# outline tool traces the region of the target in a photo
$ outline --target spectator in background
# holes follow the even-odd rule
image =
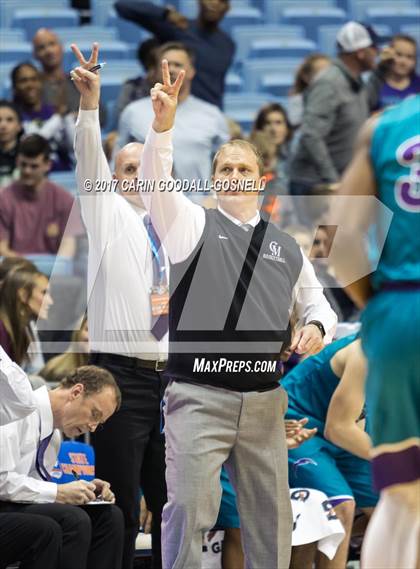
[[[172,7],[157,6],[151,2],[147,2],[136,0],[118,0],[115,4],[116,10],[120,16],[136,23],[153,33],[161,43],[172,41],[182,42],[196,54],[197,73],[192,86],[192,92],[195,96],[221,108],[223,104],[224,84],[226,74],[232,62],[235,49],[233,41],[219,26],[230,6],[230,0],[197,0],[199,11],[197,20],[189,20]]]
[[[314,53],[305,58],[301,65],[299,66],[295,75],[294,84],[288,99],[288,114],[289,120],[293,127],[299,127],[302,123],[305,100],[305,93],[310,84],[330,65],[331,61],[328,56],[320,53]]]
[[[158,79],[156,76],[156,52],[161,43],[155,38],[150,38],[139,44],[137,52],[137,57],[140,63],[146,71],[146,75],[140,75],[132,79],[127,80],[122,87],[116,104],[115,117],[117,123],[121,114],[128,104],[132,102],[145,97],[149,97],[151,89]]]
[[[0,188],[8,184],[17,178],[18,173],[16,167],[16,157],[19,138],[22,132],[22,124],[20,114],[18,108],[12,103],[2,99],[0,102]]]
[[[49,285],[48,278],[37,270],[25,265],[19,265],[9,270],[1,285],[0,306],[0,344],[9,356],[14,361],[29,373],[36,373],[45,365],[39,346],[39,339],[35,323],[37,319],[47,320],[49,309],[53,302],[49,292]],[[28,349],[31,343],[37,347],[28,354]]]
[[[36,134],[25,136],[19,143],[17,158],[17,163],[20,178],[8,186],[0,193],[0,256],[19,256],[31,254],[56,254],[69,258],[74,256],[76,245],[75,236],[83,231],[80,222],[75,212],[71,214],[74,200],[67,190],[46,179],[51,166],[50,155],[50,147],[47,140]]]
[[[341,175],[351,159],[358,130],[369,115],[372,102],[371,94],[362,81],[361,73],[374,69],[377,50],[375,43],[377,39],[371,29],[356,22],[348,22],[338,31],[337,38],[339,56],[307,90],[307,96],[300,136],[295,153],[291,162],[291,178],[290,193],[296,196],[313,195],[321,191],[328,192],[335,190]],[[327,210],[327,199],[319,199],[320,203],[300,202],[297,212],[301,223],[308,225]]]
[[[79,328],[73,332],[69,349],[64,353],[51,358],[44,367],[40,370],[39,375],[47,381],[52,382],[59,382],[69,374],[75,371],[78,367],[87,365],[89,357],[88,354],[89,349],[88,338],[88,329],[87,316],[85,315],[82,320]]]
[[[52,170],[61,171],[70,170],[72,166],[72,142],[74,134],[74,117],[70,114],[62,115],[57,112],[53,106],[42,101],[42,85],[39,71],[33,64],[26,62],[14,67],[11,73],[11,78],[13,90],[13,100],[21,114],[23,128],[26,134],[38,134],[44,137],[51,143]]]
[[[264,201],[262,206],[263,218],[283,227],[294,222],[293,204],[288,196],[289,192],[288,166],[289,144],[293,134],[293,129],[289,121],[286,111],[283,106],[277,103],[269,103],[260,109],[255,120],[251,134],[250,141],[257,147],[263,158],[265,167],[265,174],[267,181],[264,191]]]
[[[379,91],[376,104],[374,109],[381,109],[387,106],[399,103],[403,99],[410,95],[416,94],[420,93],[420,76],[415,73],[416,66],[417,44],[415,39],[410,36],[397,34],[393,36],[389,48],[383,49],[383,56],[378,68],[378,73],[373,73],[369,81],[375,91]]]
[[[63,47],[57,34],[51,30],[44,28],[40,28],[33,37],[32,41],[34,58],[41,64],[42,70],[40,77],[42,84],[42,102],[51,106],[63,115],[69,113],[76,115],[78,111],[79,98],[78,93],[75,88],[69,74],[64,71],[63,64]],[[106,107],[100,106],[100,122],[103,127],[106,122]]]
[[[173,42],[162,45],[157,54],[159,70],[163,59],[168,60],[170,76],[173,82],[182,68],[186,71],[184,81],[179,94],[179,103],[174,130],[174,170],[173,177],[180,179],[195,180],[210,180],[212,154],[218,146],[229,140],[229,132],[226,119],[218,107],[200,99],[191,94],[191,86],[195,74],[194,55],[189,48],[180,43]],[[119,126],[119,137],[117,143],[117,150],[121,149],[124,145],[134,140],[144,143],[154,116],[150,97],[133,102],[127,106],[121,116]]]

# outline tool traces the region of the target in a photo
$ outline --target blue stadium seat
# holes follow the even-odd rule
[[[117,30],[115,28],[89,25],[85,25],[77,28],[58,28],[56,32],[63,43],[76,42],[74,43],[85,42],[92,42],[96,41],[100,43],[109,41],[118,40]]]
[[[414,22],[420,22],[420,7],[416,6],[406,8],[394,5],[394,7],[383,7],[367,8],[366,13],[367,19],[372,25],[379,24],[383,24],[387,25],[392,29],[393,33],[398,33],[404,25],[410,25]]]
[[[248,26],[234,26],[231,31],[232,38],[236,44],[235,60],[242,61],[248,56],[252,42],[258,39],[283,39],[304,38],[304,28],[300,26],[294,26],[268,25]]]
[[[63,187],[67,190],[73,195],[76,195],[77,191],[77,186],[75,174],[72,170],[68,172],[53,172],[49,174],[48,178],[53,182]]]
[[[27,39],[31,40],[36,31],[42,27],[52,28],[53,29],[61,27],[77,26],[79,21],[79,16],[76,10],[69,8],[41,8],[19,9],[14,12],[12,22],[12,27],[17,28],[22,28],[25,30]]]
[[[17,43],[26,41],[24,30],[18,29],[5,29],[1,28],[0,31],[1,36],[1,40],[0,40],[3,45],[6,45],[10,43]]]
[[[327,8],[320,8],[317,6],[310,9],[300,7],[292,8],[288,8],[283,11],[283,18],[282,23],[295,24],[304,26],[306,30],[306,35],[315,41],[317,41],[318,28],[322,25],[344,24],[347,19],[346,14],[342,9],[333,7]]]
[[[264,105],[270,102],[284,102],[281,100],[272,96],[260,93],[242,93],[238,94],[225,94],[224,99],[224,111],[227,116],[240,124],[243,130],[247,133],[250,131],[258,110]]]
[[[284,97],[288,95],[293,84],[294,80],[294,75],[289,73],[279,72],[271,72],[263,75],[260,80],[260,86],[263,91],[275,96],[280,96]]]
[[[401,33],[408,35],[412,37],[416,40],[419,45],[420,43],[420,26],[415,24],[411,24],[409,25],[405,25],[401,27]]]
[[[266,39],[260,38],[262,39],[256,39],[251,43],[250,58],[284,57],[305,57],[311,53],[317,51],[317,44],[311,40],[302,38],[294,38],[284,39],[280,38],[274,39],[272,38]]]
[[[139,63],[135,60],[127,60],[123,61],[110,61],[101,73],[101,101],[107,105],[110,101],[114,103],[118,96],[123,83],[128,79],[144,74],[144,71]],[[108,116],[108,125],[112,123],[113,111]]]
[[[1,28],[8,28],[11,24],[15,11],[19,9],[31,9],[34,5],[34,0],[1,0],[0,5],[0,18]],[[36,0],[36,4],[37,8],[46,8],[50,9],[63,8],[68,8],[69,4],[68,0]]]
[[[114,27],[118,31],[119,39],[128,43],[138,45],[139,43],[152,36],[152,34],[134,23],[119,17],[114,9],[110,9],[108,13],[107,26]]]
[[[367,9],[372,8],[392,8],[397,6],[395,0],[349,0],[349,16],[353,19],[357,21],[365,21],[367,17]],[[418,0],[398,0],[398,8],[407,8],[412,7],[418,5]]]
[[[261,83],[263,77],[269,74],[276,73],[285,74],[293,77],[298,67],[302,62],[302,58],[282,58],[272,58],[268,59],[262,59],[248,60],[244,62],[243,68],[244,84],[246,89],[251,92],[256,92],[263,87]]]
[[[226,32],[230,33],[230,31],[234,26],[247,25],[258,25],[263,23],[263,18],[262,11],[258,8],[251,6],[246,6],[242,7],[232,8],[226,15],[221,24],[221,26]]]
[[[112,60],[124,60],[129,59],[132,55],[130,46],[126,43],[119,41],[102,41],[100,48],[100,57],[101,61],[108,62]],[[77,61],[70,48],[70,44],[65,44],[64,49],[64,65],[65,69],[70,69],[76,65]],[[90,53],[92,45],[92,41],[80,41],[78,45],[82,52]]]
[[[299,7],[300,8],[305,9],[309,12],[319,9],[327,9],[336,7],[336,3],[332,0],[264,0],[260,1],[263,6],[263,10],[265,17],[265,21],[272,24],[277,23],[285,23],[283,20],[283,13],[286,9]]]
[[[3,64],[16,64],[23,61],[30,60],[32,55],[32,47],[31,43],[19,41],[18,43],[12,42],[4,43],[1,40],[0,47],[0,62]]]
[[[225,83],[225,93],[238,93],[242,91],[243,85],[243,81],[240,75],[230,70],[226,76]]]
[[[336,36],[338,31],[341,27],[341,25],[336,25],[332,26],[320,26],[318,30],[318,44],[321,52],[326,54],[332,57],[336,55]],[[391,30],[388,26],[382,25],[376,26],[375,24],[374,28],[375,32],[382,36],[388,36],[391,34]]]

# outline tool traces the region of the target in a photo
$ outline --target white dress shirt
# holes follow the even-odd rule
[[[88,271],[88,313],[90,350],[106,352],[153,360],[167,358],[168,344],[168,333],[159,341],[150,333],[151,321],[150,290],[153,284],[153,274],[152,253],[147,232],[143,221],[146,214],[144,209],[136,208],[120,195],[111,191],[111,185],[106,192],[85,192],[85,180],[111,183],[112,175],[102,148],[98,110],[80,110],[76,125],[75,146],[77,165],[76,172],[82,216],[87,230],[89,242]],[[161,174],[157,163],[157,176]]]
[[[52,433],[53,435],[44,455],[44,465],[47,471],[51,472],[56,462],[61,442],[61,435],[59,431],[53,428],[53,416],[48,392],[46,387],[42,387],[33,392],[36,410],[24,418],[4,426],[0,427],[0,446],[1,450],[0,473],[0,500],[16,502],[45,503],[55,502],[57,493],[57,485],[52,482],[45,481],[40,477],[36,468],[36,457],[38,447],[41,441]]]
[[[156,191],[142,194],[143,201],[150,214],[153,223],[172,262],[177,263],[184,261],[194,251],[203,233],[205,225],[205,213],[204,209],[187,198],[180,192]],[[293,301],[289,309],[290,314],[295,308],[299,325],[304,325],[313,320],[318,320],[323,324],[326,334],[324,338],[324,343],[331,343],[337,323],[337,317],[324,295],[322,286],[316,277],[313,266],[302,251],[303,264],[298,280],[293,290]],[[172,153],[172,130],[161,133],[157,133],[151,128],[145,143],[140,170],[140,179],[165,180],[170,179],[171,173],[170,169]],[[220,211],[233,222],[239,225],[243,224],[240,220],[236,220],[219,206]],[[257,213],[247,222],[254,226],[260,221]]]
[[[0,426],[2,426],[25,417],[33,412],[36,408],[34,394],[29,379],[23,370],[15,363],[10,358],[0,345]]]

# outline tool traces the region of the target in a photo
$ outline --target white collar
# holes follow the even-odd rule
[[[256,211],[256,213],[254,217],[253,217],[249,220],[245,222],[242,221],[232,216],[224,210],[222,208],[218,203],[217,209],[226,217],[235,224],[235,225],[240,226],[247,224],[252,225],[250,226],[255,227],[259,222],[261,218],[259,211]]]
[[[40,422],[40,439],[42,440],[53,433],[54,429],[53,421],[53,417],[50,399],[48,393],[47,387],[43,386],[34,391],[33,395],[36,403],[37,410],[39,414]]]

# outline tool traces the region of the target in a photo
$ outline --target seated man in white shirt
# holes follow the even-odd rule
[[[43,387],[33,392],[33,402],[29,401],[22,407],[30,409],[32,402],[36,409],[25,417],[26,411],[20,412],[21,419],[0,427],[0,444],[2,451],[2,459],[0,469],[0,513],[34,514],[51,518],[60,527],[62,536],[60,569],[119,569],[121,564],[123,524],[121,512],[113,503],[115,499],[108,483],[98,479],[88,482],[78,480],[67,484],[59,485],[51,481],[51,472],[56,461],[61,441],[60,430],[68,437],[75,437],[87,432],[93,432],[109,418],[120,405],[121,395],[113,377],[109,372],[95,366],[83,366],[63,380],[57,388],[49,392]],[[22,387],[23,378],[16,379],[13,375],[18,373],[16,367],[8,365],[2,373],[2,383],[6,374],[9,378],[8,387],[16,393],[16,385]],[[78,508],[95,500],[99,494],[106,505],[102,506]]]
[[[41,515],[17,513],[0,513],[0,568],[19,561],[21,569],[56,569],[60,560],[62,538],[61,529],[56,521]],[[4,425],[23,418],[35,411],[35,402],[30,382],[24,371],[11,360],[0,345],[0,425]]]

